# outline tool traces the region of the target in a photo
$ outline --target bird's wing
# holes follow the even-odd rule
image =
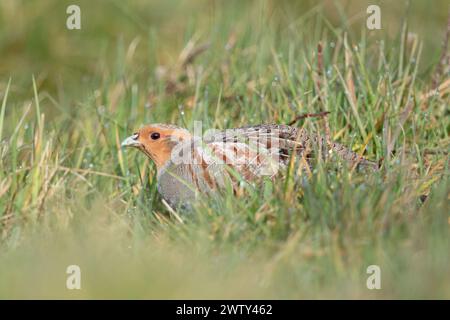
[[[250,126],[233,129],[228,129],[217,132],[207,137],[205,141],[215,142],[234,143],[241,142],[247,144],[255,144],[269,150],[272,156],[276,155],[281,163],[286,164],[293,153],[308,160],[315,158],[325,158],[334,153],[349,164],[376,169],[379,166],[374,162],[365,159],[348,148],[338,143],[327,141],[326,138],[316,133],[308,133],[305,129],[279,124],[262,124],[264,125]]]
[[[216,165],[223,165],[235,171],[246,180],[252,180],[262,176],[274,176],[278,171],[282,163],[278,157],[278,150],[274,151],[267,148],[267,146],[256,141],[246,143],[237,141],[227,142],[210,142],[202,150],[209,155],[204,157],[208,163]]]
[[[309,134],[304,129],[283,125],[262,125],[226,130],[207,134],[201,139],[192,139],[180,144],[182,151],[178,152],[185,161],[179,162],[183,172],[188,173],[189,180],[202,191],[212,190],[221,185],[230,177],[234,186],[239,176],[248,181],[255,181],[262,177],[273,177],[293,159],[291,155],[296,154],[298,168],[307,171],[311,168],[311,160],[319,155],[323,158],[333,152],[349,164],[376,169],[377,164],[363,158],[344,146],[337,143],[329,142],[324,138],[316,134]]]
[[[263,150],[268,150],[272,156],[277,156],[282,163],[287,162],[292,152],[296,152],[298,154],[303,154],[307,147],[310,138],[300,129],[286,125],[266,124],[267,125],[250,126],[220,131],[205,137],[205,141],[211,143],[218,143],[220,142],[228,144],[242,143],[248,145],[255,146]]]
[[[222,141],[206,143],[200,139],[192,139],[179,144],[172,154],[171,163],[176,166],[183,179],[203,192],[216,189],[220,186],[225,185],[229,180],[233,187],[237,186],[237,181],[255,181],[265,176],[273,177],[278,171],[280,167],[280,161],[276,158],[277,154],[272,154],[265,146],[251,143],[235,142],[224,142]]]

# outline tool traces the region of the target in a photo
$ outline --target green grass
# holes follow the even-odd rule
[[[241,1],[166,1],[162,2],[78,1],[82,12],[82,30],[65,30],[65,8],[72,2],[43,0],[38,1],[1,1],[0,12],[0,298],[446,298],[450,298],[449,184],[448,173],[450,80],[447,65],[442,73],[436,72],[446,28],[448,4],[442,0],[431,6],[425,1],[411,1],[410,5],[380,1],[383,30],[370,32],[365,27],[367,1],[331,2]],[[230,194],[198,203],[192,215],[183,217],[183,224],[169,213],[156,193],[155,168],[140,152],[120,149],[120,141],[144,124],[161,121],[191,128],[195,120],[203,121],[205,128],[227,128],[260,123],[288,123],[301,113],[331,112],[326,119],[308,119],[297,123],[313,130],[329,130],[332,138],[373,160],[382,160],[381,172],[370,175],[339,169],[332,163],[322,163],[302,185],[296,184],[294,171],[262,190],[249,186],[237,197]],[[82,291],[65,289],[67,265],[78,264],[82,271]],[[366,289],[366,268],[373,263],[382,267],[382,290]],[[188,57],[207,42],[209,47],[189,61]],[[419,199],[421,195],[429,195],[423,205]],[[434,91],[433,80],[441,89]]]

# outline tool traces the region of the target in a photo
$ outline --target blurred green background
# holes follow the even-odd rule
[[[445,30],[448,11],[448,1],[434,1],[432,5],[427,1],[272,1],[126,1],[57,1],[45,0],[39,1],[3,0],[0,5],[0,51],[2,58],[0,66],[3,88],[9,76],[14,78],[13,97],[31,94],[31,74],[36,74],[42,88],[53,94],[58,93],[58,88],[71,98],[76,98],[81,89],[92,90],[99,84],[94,81],[109,76],[127,76],[140,81],[148,87],[155,85],[152,80],[157,65],[173,64],[186,43],[194,37],[211,42],[211,48],[199,59],[206,64],[219,60],[225,55],[227,42],[232,34],[239,34],[236,38],[238,48],[264,46],[264,42],[271,41],[275,50],[285,52],[290,43],[303,50],[316,45],[315,41],[326,33],[338,33],[347,30],[355,41],[362,38],[386,40],[386,46],[397,41],[401,35],[403,24],[407,22],[407,31],[418,35],[424,43],[421,70],[428,71],[438,61]],[[365,9],[371,4],[380,5],[382,17],[382,30],[369,32],[365,27],[367,14]],[[78,31],[66,29],[66,8],[71,4],[78,4],[81,9],[82,29]],[[255,57],[263,63],[269,63],[270,53],[261,49]],[[134,48],[126,60],[127,50],[134,40]],[[104,66],[108,66],[109,75],[105,75]]]

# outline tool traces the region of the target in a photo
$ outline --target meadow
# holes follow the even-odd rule
[[[0,2],[0,298],[125,299],[182,299],[186,298],[283,299],[409,299],[450,298],[449,121],[450,82],[448,17],[450,13],[448,1],[375,1],[381,8],[382,30],[367,30],[366,23],[368,1],[116,1],[4,0]],[[303,114],[329,111],[328,116],[297,119],[295,125],[321,132],[381,165],[381,171],[369,174],[358,172],[331,162],[320,162],[299,188],[293,172],[263,188],[247,186],[238,194],[199,201],[190,215],[178,217],[164,206],[156,190],[155,166],[138,151],[121,149],[120,142],[146,123],[172,123],[191,129],[195,121],[201,121],[206,128],[224,129],[259,123],[289,123]],[[72,3],[81,7],[81,30],[66,29],[66,7]],[[81,290],[66,289],[66,267],[75,264],[81,267]],[[379,265],[381,272],[381,290],[369,290],[366,285],[369,265]]]

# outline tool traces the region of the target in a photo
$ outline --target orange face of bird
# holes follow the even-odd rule
[[[180,141],[190,137],[189,132],[183,129],[172,126],[156,124],[157,125],[149,125],[142,128],[129,137],[124,140],[121,145],[123,147],[133,147],[138,149],[151,158],[155,163],[158,170],[170,159],[173,147]]]

